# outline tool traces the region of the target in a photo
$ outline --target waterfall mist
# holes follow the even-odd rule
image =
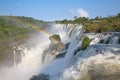
[[[29,78],[33,75],[38,74],[41,68],[42,68],[42,64],[41,60],[43,49],[46,49],[47,45],[48,47],[49,41],[47,38],[47,37],[37,33],[38,34],[34,34],[33,37],[28,40],[29,41],[25,43],[29,45],[27,45],[27,47],[25,45],[20,45],[16,47],[13,47],[16,49],[21,51],[21,54],[23,54],[22,58],[20,63],[15,63],[15,62],[14,60],[14,64],[18,64],[16,65],[15,65],[12,67],[8,68],[4,68],[0,69],[0,80],[29,80]],[[16,56],[14,55],[14,57],[18,57]],[[29,47],[31,48],[26,48]]]
[[[36,32],[38,33],[33,34],[31,38],[28,39],[24,45],[21,45],[13,47],[14,51],[13,49],[14,59],[14,65],[13,67],[5,68],[7,67],[3,68],[0,68],[0,80],[29,80],[31,76],[32,77],[34,75],[40,74],[39,73],[44,65],[43,66],[42,58],[43,50],[44,50],[50,46],[48,46],[50,43],[49,36],[48,36],[45,34],[41,32]],[[68,38],[68,37],[63,29],[64,28],[60,26],[62,25],[51,24],[53,25],[50,25],[50,26],[46,28],[46,32],[47,30],[51,35],[54,34],[59,34],[63,41],[64,43],[65,41],[65,43],[69,41]],[[22,52],[19,53],[22,54],[21,62],[17,63],[16,63],[15,59],[16,61],[16,54],[17,50]]]

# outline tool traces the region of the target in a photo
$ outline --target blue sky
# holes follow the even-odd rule
[[[65,19],[65,18],[69,19],[73,19],[74,16],[77,16],[82,17],[82,16],[86,17],[93,18],[97,16],[104,16],[117,15],[115,14],[120,13],[120,0],[0,0],[0,15],[6,15],[21,16],[25,16],[32,17],[38,19],[47,21],[51,21],[61,19]]]

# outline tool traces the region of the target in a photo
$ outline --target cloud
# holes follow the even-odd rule
[[[71,12],[74,16],[85,17],[89,17],[89,13],[85,10],[81,8],[77,9],[75,9],[71,10]]]

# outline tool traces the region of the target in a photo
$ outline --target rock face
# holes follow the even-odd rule
[[[39,74],[38,76],[34,76],[31,78],[29,79],[32,80],[49,80],[49,75]]]
[[[67,54],[67,50],[68,48],[70,43],[66,43],[68,44],[65,44],[65,46],[62,52],[61,52],[55,57],[57,58],[61,58],[65,57],[66,52]]]

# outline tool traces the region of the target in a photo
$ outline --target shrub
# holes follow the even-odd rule
[[[82,42],[82,50],[84,50],[88,47],[90,43],[90,39],[88,37],[84,37],[83,41]]]

